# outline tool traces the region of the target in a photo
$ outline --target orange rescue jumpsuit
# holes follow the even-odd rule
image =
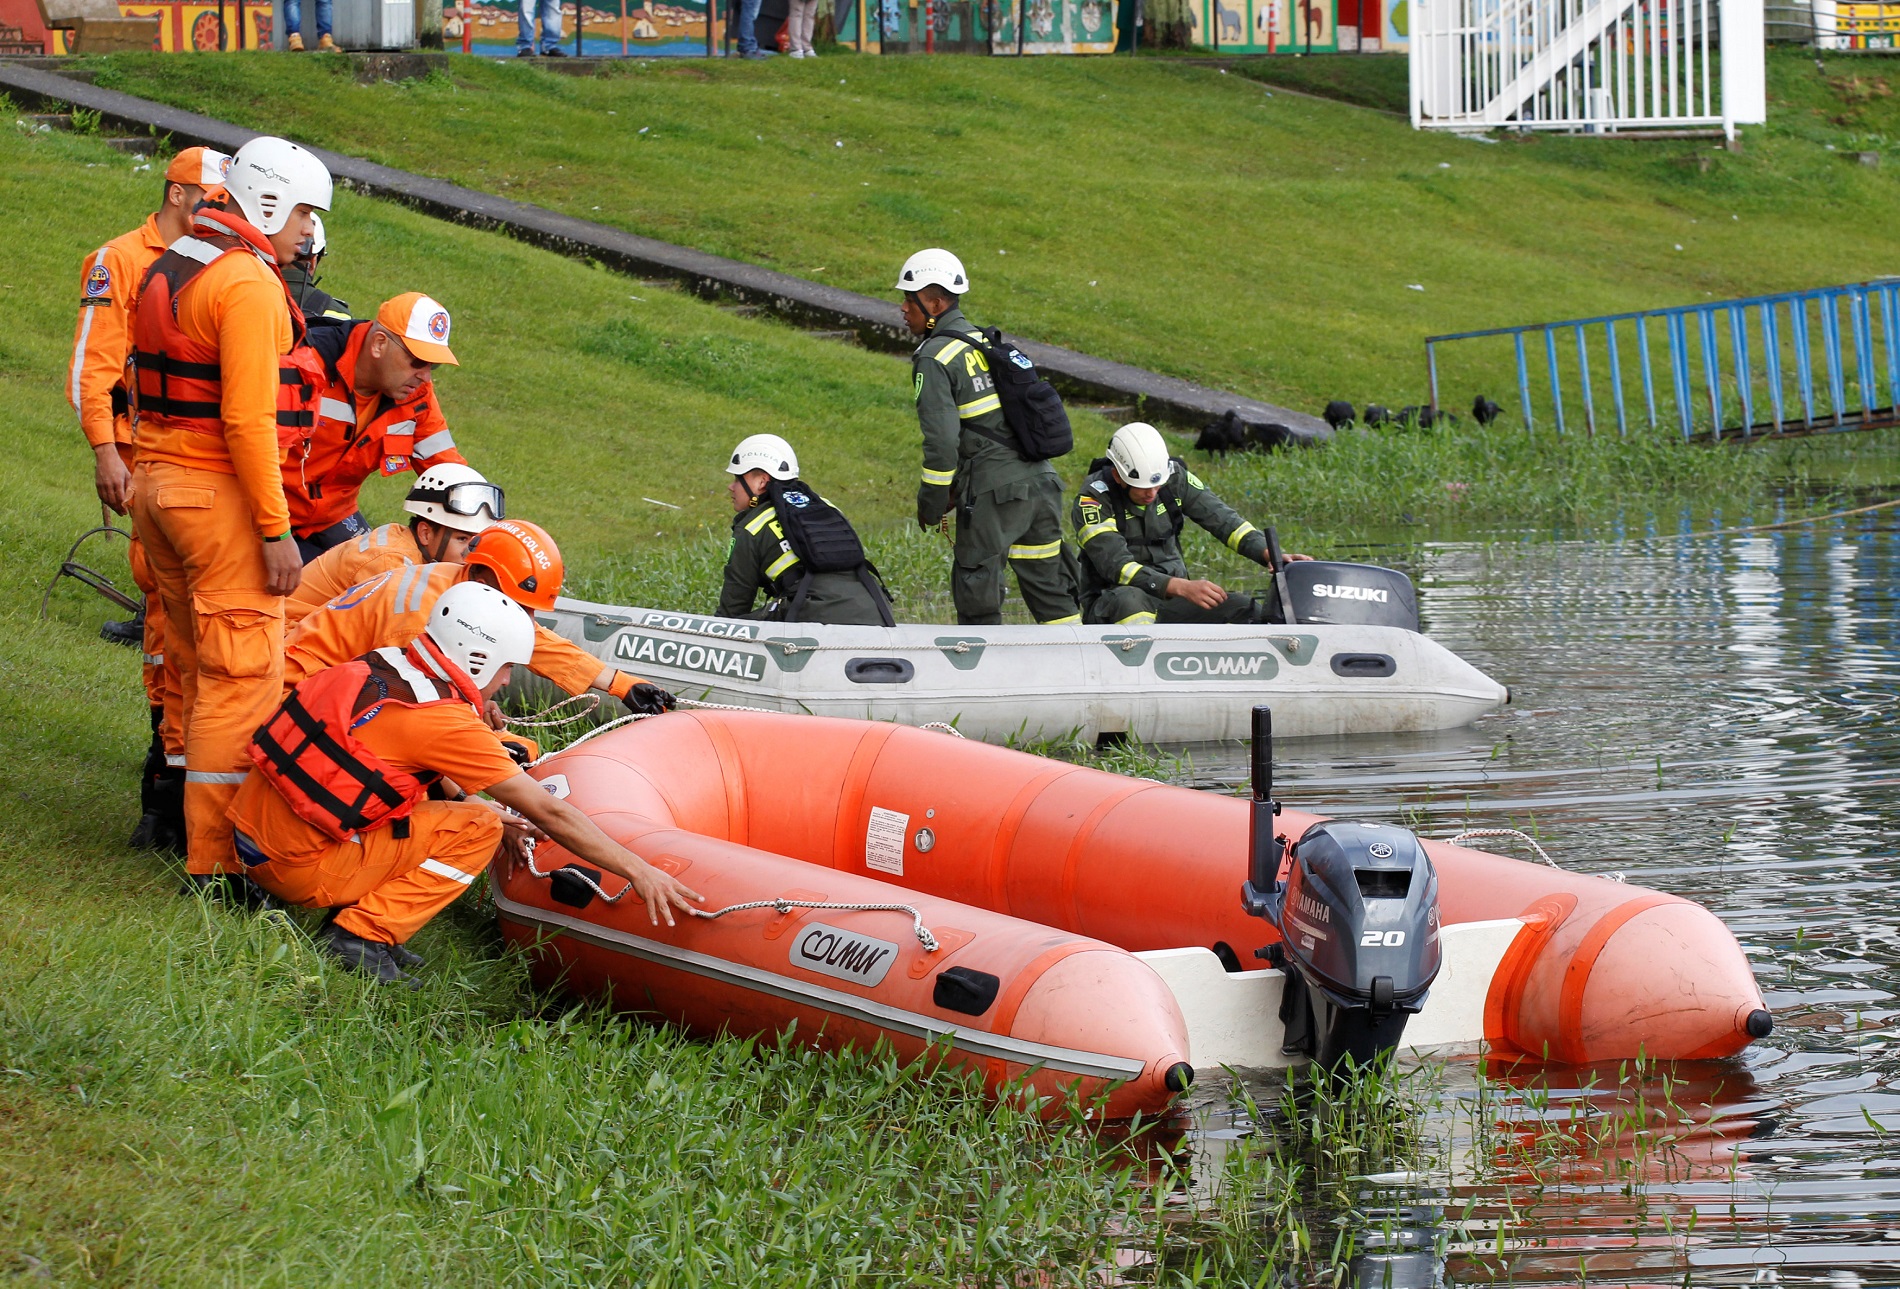
[[[313,328],[311,344],[323,357],[328,381],[321,393],[313,432],[303,454],[294,454],[284,462],[284,487],[295,533],[301,540],[314,537],[357,514],[361,485],[372,472],[386,477],[409,471],[419,474],[435,464],[468,464],[455,446],[436,398],[433,381],[424,381],[410,397],[397,402],[377,393],[361,394],[355,390],[356,365],[372,324],[367,320],[343,326]]]
[[[239,789],[230,810],[231,823],[269,859],[248,870],[254,881],[286,901],[306,907],[342,909],[335,922],[351,934],[382,943],[401,944],[470,885],[492,859],[503,834],[502,818],[495,808],[478,801],[421,801],[408,817],[407,837],[387,825],[354,834],[351,841],[338,841],[298,815],[263,775],[254,770]],[[472,795],[522,772],[470,705],[450,703],[418,708],[386,702],[354,730],[357,737],[391,767],[412,773],[436,771]]]
[[[314,561],[305,565],[299,586],[285,599],[286,629],[294,628],[303,618],[343,592],[387,570],[428,562],[417,544],[410,525],[389,522],[325,552]]]
[[[269,593],[261,540],[288,533],[289,515],[282,490],[278,425],[279,359],[290,351],[295,333],[288,294],[263,236],[235,216],[224,216],[248,245],[223,252],[186,283],[175,299],[176,329],[197,351],[215,353],[219,393],[215,432],[142,407],[137,423],[132,515],[170,624],[167,652],[180,676],[189,874],[239,871],[226,811],[248,767],[246,750],[252,734],[281,700],[283,597]],[[172,249],[201,260],[216,247],[193,236],[176,242]],[[200,212],[197,233],[226,231]],[[154,294],[148,285],[140,295],[149,313]],[[134,336],[143,336],[150,322],[139,317]]]
[[[374,649],[407,643],[423,632],[435,602],[444,591],[465,579],[470,570],[466,565],[439,563],[388,569],[306,614],[289,634],[284,651],[283,692],[321,669],[354,659]],[[588,692],[607,664],[577,645],[536,624],[534,652],[527,667],[573,696]],[[641,678],[614,669],[608,692],[622,700]]]
[[[125,370],[132,346],[131,322],[140,284],[165,247],[155,214],[139,226],[83,257],[81,297],[68,380],[68,398],[78,413],[82,432],[93,449],[112,442],[129,470],[134,464],[133,434]],[[167,765],[184,766],[180,689],[176,667],[166,660],[164,604],[148,567],[143,544],[134,531],[127,553],[134,581],[146,597],[143,646],[143,678],[150,708],[163,711],[161,734]]]

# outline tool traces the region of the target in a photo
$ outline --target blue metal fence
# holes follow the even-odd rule
[[[1684,438],[1781,436],[1878,428],[1900,423],[1900,277],[1862,283],[1591,318],[1432,336],[1425,341],[1433,413],[1440,409],[1439,347],[1453,343],[1509,338],[1514,349],[1520,412],[1527,431],[1548,420],[1561,435],[1578,421],[1593,436],[1612,410],[1617,433],[1628,434],[1632,423],[1678,430]],[[1611,406],[1600,410],[1596,403],[1607,388]],[[1477,367],[1469,356],[1460,354],[1460,369]]]

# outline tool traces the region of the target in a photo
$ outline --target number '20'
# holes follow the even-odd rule
[[[1402,930],[1381,931],[1377,930],[1367,930],[1362,933],[1360,947],[1400,947],[1405,943],[1406,932]]]

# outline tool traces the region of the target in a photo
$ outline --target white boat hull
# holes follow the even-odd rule
[[[1445,729],[1462,726],[1509,700],[1507,688],[1421,634],[1399,628],[1366,626],[998,626],[971,628],[909,623],[891,628],[745,621],[564,599],[537,620],[614,666],[693,699],[786,711],[913,724],[950,722],[964,735],[989,741],[1125,735],[1149,742],[1182,742],[1247,738],[1254,704],[1273,706],[1275,735],[1296,736]]]

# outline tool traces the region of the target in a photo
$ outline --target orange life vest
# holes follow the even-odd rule
[[[392,824],[398,837],[407,836],[407,817],[441,775],[432,772],[412,773],[390,766],[354,733],[388,703],[417,708],[460,702],[481,708],[481,695],[465,672],[447,659],[430,638],[422,635],[405,648],[383,648],[318,673],[297,685],[270,720],[257,731],[247,752],[258,772],[281,794],[299,817],[337,840]]]
[[[133,337],[134,415],[202,433],[222,435],[222,380],[217,349],[189,338],[177,323],[177,298],[194,278],[223,255],[241,251],[255,254],[281,276],[272,247],[247,221],[208,207],[195,214],[194,233],[176,241],[152,264],[141,287]],[[309,440],[315,421],[315,406],[326,379],[322,358],[308,345],[305,319],[286,286],[285,297],[292,325],[293,347],[280,360],[276,420],[280,449],[301,449]]]

